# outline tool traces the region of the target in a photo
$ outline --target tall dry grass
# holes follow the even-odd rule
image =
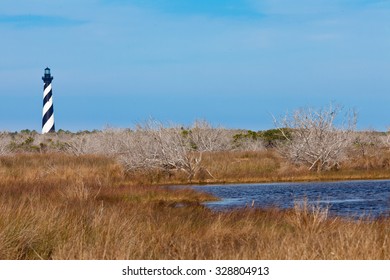
[[[253,152],[249,151],[235,151],[213,152],[204,153],[202,163],[202,168],[190,183],[186,174],[178,172],[165,172],[157,170],[145,172],[131,173],[129,176],[129,183],[135,182],[138,184],[169,184],[206,183],[269,182],[315,181],[349,180],[360,179],[383,179],[390,178],[390,152],[386,151],[382,151],[376,156],[368,157],[352,156],[342,163],[338,169],[321,172],[316,172],[310,171],[304,166],[295,165],[290,163],[283,158],[273,149]]]
[[[313,209],[305,205],[286,211],[274,209],[258,210],[254,209],[217,213],[211,211],[202,206],[201,202],[213,198],[190,190],[173,190],[163,187],[129,184],[130,177],[124,174],[120,166],[110,159],[90,156],[76,157],[53,154],[41,155],[21,155],[0,158],[0,259],[390,259],[390,245],[389,241],[390,219],[349,221],[330,217],[323,210]]]

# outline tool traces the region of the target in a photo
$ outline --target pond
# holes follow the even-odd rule
[[[222,210],[254,206],[259,208],[274,207],[285,209],[292,208],[296,203],[300,204],[306,200],[309,205],[313,205],[330,209],[328,214],[353,218],[368,216],[374,218],[381,216],[390,216],[390,180],[374,180],[372,181],[351,181],[329,182],[289,183],[247,184],[214,185],[190,186],[190,188],[200,191],[209,193],[221,199],[220,201],[207,202],[205,205],[214,210]]]

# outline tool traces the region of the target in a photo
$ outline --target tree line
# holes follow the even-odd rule
[[[60,152],[73,154],[77,156],[88,154],[102,155],[112,157],[118,160],[128,172],[159,169],[165,172],[174,172],[179,170],[187,174],[189,181],[201,170],[207,172],[202,165],[202,160],[205,153],[244,151],[252,151],[273,150],[286,160],[293,164],[305,166],[312,171],[321,172],[327,170],[340,168],[345,161],[353,160],[351,156],[370,157],[381,151],[390,149],[390,132],[362,131],[356,131],[357,115],[353,110],[344,111],[340,106],[330,106],[317,109],[313,108],[302,108],[274,119],[275,128],[263,131],[237,130],[228,129],[213,126],[206,121],[195,121],[191,126],[185,126],[174,124],[165,124],[156,120],[152,120],[137,125],[132,129],[107,128],[102,130],[86,131],[75,133],[61,130],[56,133],[42,135],[34,131],[24,130],[18,133],[0,132],[0,155],[10,155],[23,152]]]

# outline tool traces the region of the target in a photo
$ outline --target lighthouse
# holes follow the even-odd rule
[[[44,83],[43,104],[42,121],[42,134],[44,134],[50,132],[55,132],[54,113],[53,104],[52,91],[52,87],[51,83],[53,79],[50,72],[50,68],[46,68],[44,71],[44,75],[42,79]]]

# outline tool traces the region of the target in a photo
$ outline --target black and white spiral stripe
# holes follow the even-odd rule
[[[42,124],[42,133],[55,132],[54,113],[53,105],[52,92],[52,88],[51,83],[45,83],[44,86],[43,103]]]

